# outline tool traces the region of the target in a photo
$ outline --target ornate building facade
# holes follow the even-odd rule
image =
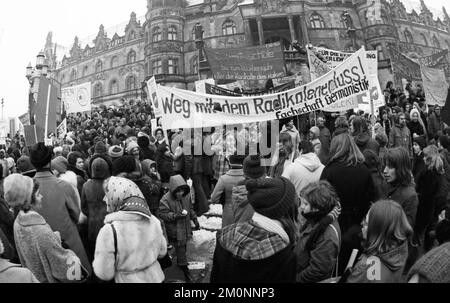
[[[307,78],[306,60],[289,46],[294,40],[341,51],[352,51],[364,45],[369,50],[377,50],[379,55],[379,78],[382,86],[393,78],[389,56],[388,47],[393,44],[404,53],[412,57],[426,56],[444,49],[450,49],[450,18],[444,8],[441,16],[435,17],[422,0],[420,4],[420,11],[407,11],[404,4],[399,0],[340,0],[162,0],[147,0],[146,21],[142,24],[136,20],[136,14],[132,13],[124,34],[108,37],[102,25],[92,45],[81,46],[77,37],[68,56],[64,56],[58,64],[52,46],[51,35],[47,40],[45,52],[53,71],[53,76],[65,87],[91,81],[94,104],[107,104],[142,98],[142,84],[147,77],[154,75],[161,84],[193,90],[195,81],[212,76],[208,63],[198,47],[195,34],[197,25],[201,25],[203,30],[203,46],[210,48],[228,48],[257,45],[280,41],[285,49],[286,66],[290,73],[303,72]],[[378,4],[378,17],[371,18]]]

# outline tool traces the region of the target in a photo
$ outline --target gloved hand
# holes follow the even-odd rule
[[[175,214],[175,219],[178,220],[186,218],[186,215],[182,214],[183,213],[179,213]]]

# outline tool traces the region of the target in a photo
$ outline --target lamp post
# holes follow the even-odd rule
[[[2,122],[4,119],[4,100],[2,97],[1,101],[2,111]]]
[[[33,114],[32,116],[34,106],[37,101],[37,97],[39,86],[39,78],[42,76],[49,77],[50,72],[48,64],[46,60],[45,55],[43,51],[40,51],[36,57],[36,64],[34,68],[30,62],[26,69],[26,77],[28,80],[30,85],[29,96],[29,104],[30,122],[32,125],[35,124],[35,118]]]

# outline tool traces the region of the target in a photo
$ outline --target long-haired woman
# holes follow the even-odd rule
[[[279,144],[274,156],[272,160],[272,166],[270,172],[270,177],[281,177],[285,169],[289,164],[293,163],[295,159],[299,156],[298,147],[293,146],[292,137],[287,133],[281,133],[279,137]]]
[[[376,203],[371,207],[365,219],[362,224],[362,232],[364,240],[363,248],[363,253],[354,268],[346,283],[399,283],[403,282],[403,272],[408,255],[408,243],[413,231],[401,206],[394,201],[384,200]]]
[[[359,225],[365,215],[370,207],[371,202],[375,201],[376,193],[370,170],[364,162],[365,158],[351,136],[345,133],[337,136],[331,141],[330,156],[330,161],[322,173],[321,179],[329,182],[335,189],[339,197],[342,208],[342,212],[339,218],[339,223],[342,233],[342,246],[339,259],[339,263],[346,264],[354,248],[359,249],[361,241]]]

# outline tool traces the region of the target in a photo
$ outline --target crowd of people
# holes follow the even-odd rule
[[[164,269],[171,265],[169,254],[174,250],[176,261],[188,282],[192,280],[188,266],[187,249],[193,230],[201,229],[197,218],[208,212],[210,204],[223,204],[222,228],[218,233],[212,265],[211,282],[286,282],[311,283],[335,281],[353,283],[450,282],[450,129],[442,120],[440,106],[428,107],[421,87],[407,86],[406,94],[389,83],[385,91],[386,104],[376,116],[354,111],[330,114],[318,112],[302,119],[296,128],[294,120],[286,120],[278,136],[278,143],[270,154],[271,166],[263,166],[265,155],[250,153],[247,147],[242,154],[237,147],[239,142],[259,142],[262,135],[257,123],[236,130],[212,129],[189,132],[178,129],[167,132],[153,124],[151,107],[139,102],[115,108],[99,107],[88,116],[83,114],[67,117],[68,133],[63,137],[54,138],[54,146],[50,147],[42,143],[27,147],[23,138],[17,135],[0,152],[2,179],[0,207],[0,282],[136,282],[159,283],[166,280]],[[196,146],[206,146],[214,153],[196,152]]]

